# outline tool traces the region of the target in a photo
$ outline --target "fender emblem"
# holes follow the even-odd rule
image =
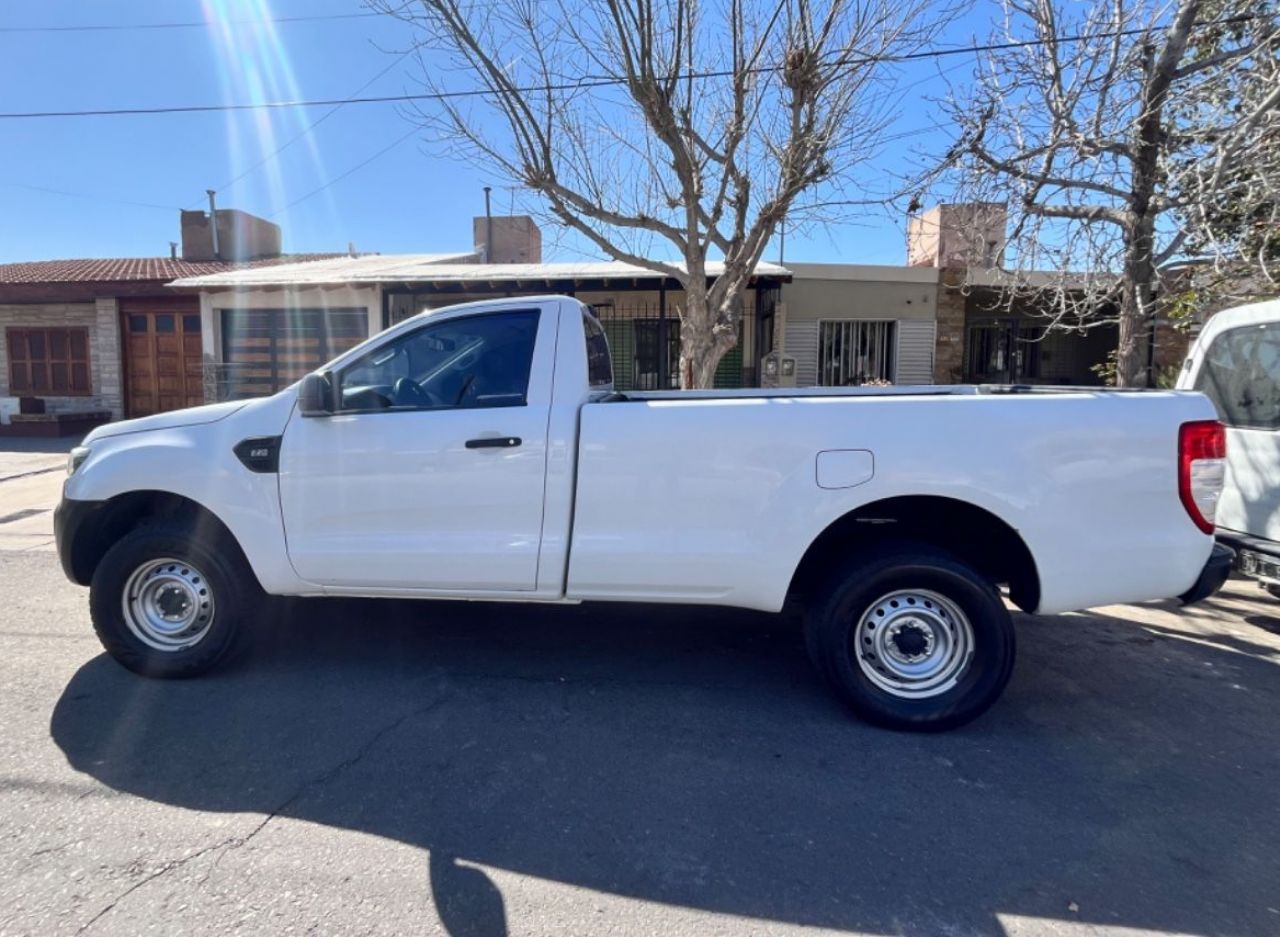
[[[279,452],[281,437],[274,436],[270,437],[256,437],[243,440],[234,447],[233,451],[240,461],[251,471],[258,473],[274,473],[278,472]]]

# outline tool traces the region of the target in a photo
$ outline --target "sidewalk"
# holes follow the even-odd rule
[[[60,496],[68,451],[77,443],[78,437],[52,439],[8,438],[0,439],[0,550],[54,550],[52,511]]]

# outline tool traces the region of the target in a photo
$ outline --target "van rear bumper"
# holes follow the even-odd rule
[[[1255,537],[1236,531],[1220,529],[1216,533],[1218,542],[1230,546],[1235,552],[1234,569],[1244,575],[1268,585],[1280,585],[1280,543],[1267,539]]]
[[[1222,586],[1230,575],[1235,559],[1235,551],[1222,543],[1215,543],[1212,552],[1195,584],[1186,592],[1179,596],[1180,601],[1185,605],[1200,601],[1216,593]]]

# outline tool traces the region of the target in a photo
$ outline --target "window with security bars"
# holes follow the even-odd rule
[[[846,320],[842,321],[823,321],[819,323],[819,384],[823,386],[857,386],[872,383],[892,383],[896,375],[896,321],[874,321]]]
[[[91,394],[87,328],[72,327],[68,328],[8,328],[5,333],[9,362],[9,393],[16,395],[80,396]]]
[[[611,301],[591,304],[592,311],[605,333],[611,354],[614,388],[620,391],[677,389],[680,379],[681,324],[678,304],[673,298],[665,318],[657,305],[641,303],[630,305],[616,304]],[[747,344],[757,333],[757,322],[753,305],[744,305],[737,323],[738,341],[720,360],[714,375],[713,384],[718,390],[755,386],[754,362],[759,358]]]

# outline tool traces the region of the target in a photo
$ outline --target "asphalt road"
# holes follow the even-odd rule
[[[125,672],[102,654],[87,622],[86,591],[65,583],[49,550],[0,550],[0,934],[761,934],[831,932],[925,935],[1280,934],[1280,607],[1243,582],[1191,614],[1156,606],[1019,622],[1020,661],[1005,699],[973,726],[942,736],[899,735],[852,722],[811,675],[794,622],[766,615],[670,608],[592,606],[575,609],[358,602],[278,604],[254,655],[230,671],[190,682],[148,682]]]

